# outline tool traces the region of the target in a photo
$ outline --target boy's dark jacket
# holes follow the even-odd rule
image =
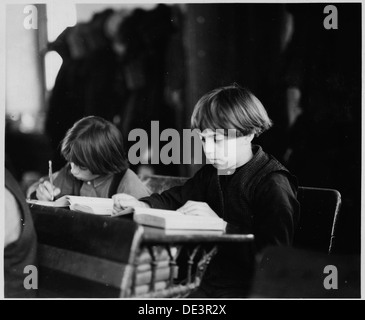
[[[181,187],[174,187],[160,194],[154,194],[150,197],[139,199],[148,203],[151,207],[176,210],[189,200],[206,202],[215,212],[227,222],[226,233],[252,233],[255,237],[254,245],[242,244],[233,244],[223,250],[219,250],[217,255],[212,260],[206,272],[202,285],[223,295],[244,296],[248,293],[250,283],[253,273],[255,254],[268,245],[291,245],[294,230],[299,218],[299,204],[296,198],[297,188],[296,178],[289,173],[287,169],[273,157],[264,152],[260,146],[253,146],[254,157],[247,163],[241,167],[236,169],[232,175],[218,175],[216,169],[211,165],[204,166],[190,179]]]

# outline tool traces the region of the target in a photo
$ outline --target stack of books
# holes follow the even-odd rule
[[[157,246],[154,250],[155,259],[154,261],[148,249],[144,247],[137,260],[137,264],[134,277],[134,294],[137,296],[145,294],[151,291],[159,291],[168,288],[169,286],[178,275],[178,267],[171,264],[171,259],[166,249]],[[173,256],[176,254],[177,248],[173,248],[172,251]]]

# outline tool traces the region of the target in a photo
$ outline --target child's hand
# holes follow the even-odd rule
[[[36,196],[38,200],[46,201],[50,201],[54,200],[54,196],[55,197],[61,193],[61,190],[58,188],[54,186],[53,187],[53,199],[52,196],[52,187],[50,182],[49,181],[45,181],[41,183],[40,183],[36,191]]]
[[[203,202],[191,201],[187,201],[183,206],[176,210],[184,214],[189,215],[193,215],[209,217],[219,217],[210,207],[207,203]]]
[[[121,193],[122,194],[117,194],[112,196],[113,202],[114,200],[113,209],[113,215],[117,215],[123,212],[126,208],[131,207],[148,207],[150,206],[146,203],[138,200],[136,198],[132,196],[127,194]]]

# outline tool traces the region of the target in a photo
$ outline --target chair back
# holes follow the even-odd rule
[[[335,244],[336,230],[341,203],[341,195],[337,190],[331,189],[308,187],[299,187],[298,192],[298,199],[301,207],[299,224],[294,236],[294,247],[313,250],[323,252],[332,253]]]

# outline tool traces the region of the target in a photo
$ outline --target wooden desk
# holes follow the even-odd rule
[[[141,226],[129,218],[114,218],[71,211],[63,208],[54,208],[30,205],[38,238],[39,292],[39,297],[66,298],[155,297],[184,297],[199,286],[207,266],[219,247],[233,243],[249,243],[253,241],[253,235],[221,234],[214,232],[167,232],[161,229]]]

